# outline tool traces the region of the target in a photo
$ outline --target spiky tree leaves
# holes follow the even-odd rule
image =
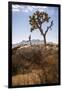
[[[29,16],[29,23],[31,26],[31,32],[37,29],[39,29],[39,32],[40,30],[42,37],[43,35],[45,47],[46,45],[46,35],[49,30],[53,28],[51,28],[53,25],[53,19],[51,22],[49,26],[48,25],[45,31],[46,32],[43,32],[42,25],[45,21],[46,22],[48,23],[51,17],[50,18],[46,12],[35,11],[37,12],[33,13],[33,15],[31,16]]]

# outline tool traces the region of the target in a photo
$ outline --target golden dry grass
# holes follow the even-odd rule
[[[59,75],[58,71],[59,67],[57,66],[59,66],[58,59],[58,47],[56,47],[56,50],[54,45],[52,46],[48,46],[47,50],[46,48],[45,50],[44,46],[40,46],[38,45],[36,46],[32,46],[25,48],[19,49],[15,49],[15,51],[13,50],[14,53],[12,55],[12,84],[13,86],[24,85],[40,84],[49,84],[58,83],[59,81]]]
[[[42,77],[43,79],[43,74],[42,70],[39,70],[38,72],[38,70],[33,70],[32,72],[25,74],[20,74],[12,77],[12,84],[13,86],[22,85],[27,85],[40,84]],[[39,75],[39,71],[40,71],[40,72],[41,74],[41,78],[40,80],[38,73]],[[42,80],[42,82],[43,82],[43,81]]]

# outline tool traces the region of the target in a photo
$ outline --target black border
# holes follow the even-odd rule
[[[60,38],[61,34],[60,36],[61,26],[60,24],[62,23],[60,22],[61,16],[60,17],[61,11],[60,13],[61,9],[61,5],[59,4],[52,4],[38,3],[34,3],[30,2],[32,3],[24,2],[13,2],[9,1],[8,4],[8,88],[16,88],[25,87],[33,87],[46,86],[51,86],[60,85],[61,84],[60,77],[60,73],[61,75],[60,70],[61,72],[60,67],[61,69],[60,60],[60,55],[61,57],[60,52],[60,46],[61,48],[60,43],[61,45],[60,41],[61,42]],[[58,53],[59,55],[59,63],[58,61],[59,65],[59,72],[58,70],[59,76],[59,80],[58,81],[60,82],[52,84],[51,83],[49,84],[43,84],[37,85],[39,84],[33,85],[27,85],[15,86],[13,87],[12,84],[12,80],[11,76],[12,78],[11,72],[12,68],[11,70],[12,64],[12,60],[11,62],[12,58],[11,56],[12,54],[12,4],[25,5],[39,6],[47,6],[54,7],[58,7],[58,18],[59,16],[58,21],[58,35],[59,49]]]

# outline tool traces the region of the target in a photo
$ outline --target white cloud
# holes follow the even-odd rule
[[[12,11],[16,12],[20,12],[20,10],[24,9],[24,6],[16,5],[12,5]]]
[[[28,12],[28,10],[24,5],[20,6],[22,5],[12,5],[12,11],[15,12],[20,12],[20,11],[24,12]]]
[[[33,9],[43,9],[41,8],[45,9],[48,7],[45,6],[32,6]]]
[[[32,6],[27,6],[27,8],[30,12],[31,11],[33,10]]]
[[[20,8],[22,9],[26,6],[21,5],[23,6],[19,5],[12,5],[12,8],[17,9],[15,8]]]
[[[20,10],[16,8],[17,9],[12,9],[13,12],[20,12]]]
[[[31,11],[38,9],[36,10],[44,11],[44,9],[48,8],[45,6],[32,6],[26,5],[28,6],[24,5],[12,5],[12,8],[14,12],[20,12],[20,11],[28,13],[29,12],[33,12]]]
[[[40,6],[32,6],[33,10],[34,9],[40,8]]]
[[[48,7],[44,6],[42,7],[45,9]]]
[[[13,9],[20,8],[20,5],[12,5],[12,7]]]
[[[45,11],[48,7],[44,6],[33,6],[31,7],[35,10],[39,10],[41,12]]]
[[[19,10],[20,6],[18,5],[12,5],[12,11],[15,12],[20,12],[20,8]]]

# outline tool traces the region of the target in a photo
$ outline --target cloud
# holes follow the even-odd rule
[[[26,13],[31,12],[34,10],[37,10],[44,11],[44,9],[48,8],[45,6],[32,6],[26,5],[28,6],[24,5],[12,5],[12,11],[15,12],[20,12],[21,11]]]
[[[32,6],[27,6],[27,8],[30,12],[31,11],[33,10]]]
[[[44,6],[42,8],[46,9],[48,7]]]
[[[45,6],[32,6],[33,9],[40,9],[44,8],[44,9],[48,7]]]
[[[20,12],[20,10],[16,8],[17,9],[12,9],[13,12]]]
[[[12,11],[15,12],[20,12],[20,10],[19,7],[20,9],[19,5],[12,5]]]
[[[23,6],[17,5],[12,5],[12,8],[16,9],[17,7],[17,9],[20,8],[25,8]]]
[[[20,12],[20,11],[24,12],[28,12],[28,10],[24,5],[20,6],[22,5],[12,5],[12,11],[15,12]]]

